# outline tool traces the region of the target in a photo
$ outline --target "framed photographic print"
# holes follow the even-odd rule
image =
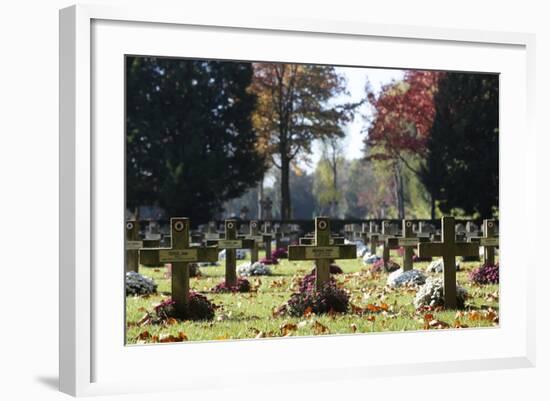
[[[534,296],[532,247],[526,234],[534,231],[536,211],[529,199],[534,191],[534,135],[530,126],[533,97],[533,39],[532,35],[376,25],[363,23],[269,19],[243,20],[95,6],[75,6],[60,11],[60,178],[61,182],[60,343],[60,390],[75,395],[103,394],[234,385],[243,374],[257,382],[353,378],[358,380],[381,375],[533,366],[534,360],[534,317],[527,305]]]

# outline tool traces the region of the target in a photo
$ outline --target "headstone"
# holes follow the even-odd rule
[[[153,255],[157,265],[167,263],[171,263],[171,282],[172,300],[175,302],[174,307],[177,314],[182,315],[187,309],[189,298],[190,287],[189,276],[189,264],[193,262],[213,262],[217,261],[218,251],[216,247],[189,246],[189,230],[190,222],[188,218],[183,218],[179,217],[170,219],[172,244],[172,248],[140,249],[140,255],[147,254]]]
[[[316,284],[316,289],[319,290],[326,283],[330,280],[330,264],[331,260],[344,259],[356,259],[356,245],[331,245],[330,242],[330,220],[326,217],[315,217],[315,245],[293,245],[289,246],[289,260],[315,260]]]
[[[216,240],[208,240],[206,245],[217,245],[218,249],[225,250],[225,281],[228,286],[235,286],[237,282],[236,261],[237,257],[236,253],[238,249],[252,249],[255,245],[255,241],[250,239],[237,239],[237,221],[233,219],[225,221],[225,238]]]
[[[473,256],[478,254],[479,250],[477,244],[455,241],[455,221],[453,217],[442,217],[441,226],[442,233],[440,242],[418,243],[418,253],[420,257],[430,257],[441,256],[443,259],[443,287],[445,303],[445,307],[453,309],[457,307],[456,267],[455,264],[457,256]]]
[[[126,253],[126,272],[138,272],[139,268],[139,249],[143,247],[143,242],[139,240],[139,223],[134,220],[127,220],[126,223],[126,241],[125,245]]]
[[[495,265],[495,248],[499,248],[499,238],[495,236],[496,226],[496,221],[492,219],[486,219],[483,223],[483,237],[476,238],[474,237],[470,238],[470,241],[479,244],[480,247],[483,247],[484,255],[484,263],[487,265]]]

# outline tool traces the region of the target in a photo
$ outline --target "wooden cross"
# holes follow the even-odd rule
[[[172,263],[172,271],[171,286],[172,298],[176,312],[179,316],[183,316],[187,310],[189,299],[190,286],[189,279],[189,263],[196,262],[216,262],[218,258],[218,251],[216,247],[189,246],[189,219],[179,217],[170,219],[171,228],[172,248],[140,249],[140,255],[147,254],[156,260],[156,265],[167,263]]]
[[[282,234],[281,230],[279,226],[278,225],[275,229],[275,247],[276,249],[280,249],[282,246],[281,242],[282,238]]]
[[[260,243],[261,245],[262,240],[262,236],[258,234],[259,232],[259,222],[256,220],[251,220],[249,226],[249,235],[244,238],[250,239],[254,241],[254,245],[251,249],[251,263],[254,263],[258,261],[258,247]]]
[[[315,245],[293,245],[289,246],[289,260],[315,260],[316,284],[316,289],[319,290],[330,280],[330,266],[331,260],[342,259],[356,259],[356,246],[352,244],[348,245],[330,245],[331,236],[330,225],[330,221],[328,217],[315,217]]]
[[[206,245],[217,245],[218,249],[225,249],[225,281],[228,286],[235,286],[237,282],[236,263],[236,253],[237,249],[253,249],[255,245],[255,241],[251,239],[237,239],[237,220],[225,220],[225,238],[216,240],[208,240]]]
[[[463,242],[455,242],[455,222],[453,217],[443,217],[441,221],[441,242],[419,243],[417,246],[419,257],[434,257],[441,256],[443,259],[443,272],[444,278],[443,282],[444,300],[446,308],[456,309],[457,305],[456,270],[456,256],[473,256],[479,253],[479,249],[478,244]]]
[[[271,245],[272,239],[272,235],[270,231],[270,226],[269,222],[265,222],[264,227],[264,232],[262,235],[262,240],[264,244],[265,250],[265,258],[267,259],[271,259],[272,257]]]
[[[420,242],[427,242],[429,239],[425,237],[417,237],[414,232],[413,227],[412,221],[408,220],[403,220],[402,224],[402,228],[403,236],[395,238],[390,238],[389,240],[392,246],[403,247],[404,251],[403,258],[403,271],[407,271],[413,269],[413,260],[414,250]]]
[[[143,247],[143,242],[139,240],[139,225],[137,221],[133,220],[127,220],[126,223],[126,242],[125,246],[126,252],[126,272],[133,271],[138,273],[139,267],[139,249]]]
[[[490,265],[495,265],[495,248],[499,248],[499,238],[495,236],[496,221],[491,219],[486,219],[483,223],[483,237],[477,238],[472,237],[469,241],[476,243],[480,246],[484,248],[484,260],[485,264]]]
[[[397,243],[397,237],[396,237],[390,233],[390,221],[382,221],[382,233],[380,237],[383,242],[383,253],[382,257],[384,266],[384,269],[388,267],[390,256],[390,249],[397,249],[400,247]]]
[[[299,245],[314,245],[315,243],[315,237],[301,237],[299,240]],[[330,245],[341,245],[345,244],[345,237],[330,237]]]
[[[378,232],[378,228],[375,222],[371,221],[370,223],[369,221],[369,231],[368,236],[369,242],[369,246],[371,254],[376,255],[376,251],[379,243],[380,235]]]

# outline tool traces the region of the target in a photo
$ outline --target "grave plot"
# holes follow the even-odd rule
[[[455,272],[455,281],[469,293],[464,310],[441,306],[416,308],[414,302],[421,284],[412,283],[394,287],[387,284],[391,273],[370,271],[357,256],[353,246],[336,244],[318,230],[313,244],[289,247],[289,260],[282,259],[270,275],[248,276],[250,293],[215,293],[211,289],[226,279],[226,267],[222,264],[201,269],[201,276],[189,278],[188,292],[200,295],[212,305],[211,320],[166,319],[156,323],[144,318],[160,305],[164,305],[186,286],[178,285],[165,275],[167,268],[160,259],[155,267],[139,266],[139,272],[153,279],[157,285],[157,293],[146,295],[132,295],[127,297],[127,340],[129,344],[156,342],[162,339],[183,339],[195,341],[348,333],[478,327],[491,327],[498,324],[498,284],[476,284],[470,278],[471,273],[479,267],[479,262],[461,262],[461,269]],[[290,314],[287,306],[293,295],[308,287],[322,288],[326,282],[333,282],[334,287],[343,291],[331,293],[336,299],[336,305],[348,305],[343,310],[318,310],[316,314],[312,307],[297,308]],[[177,233],[173,232],[173,245],[169,259],[186,254],[187,245],[179,242]],[[426,272],[427,261],[413,264],[414,269],[423,273],[428,280],[442,279],[443,274]],[[265,257],[265,251],[258,242],[260,237],[253,233],[251,224],[248,238],[255,237],[259,260]],[[331,258],[343,270],[343,274],[330,274]],[[397,249],[390,249],[390,259],[401,260]],[[213,246],[213,258],[217,259],[218,249]],[[447,253],[444,245],[430,245],[440,248]],[[243,263],[251,262],[250,254]],[[495,244],[493,239],[485,244]],[[341,259],[349,254],[351,259]],[[494,254],[496,264],[499,254]]]

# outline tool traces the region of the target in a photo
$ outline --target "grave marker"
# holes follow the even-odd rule
[[[246,238],[250,239],[254,241],[254,245],[251,249],[251,263],[254,263],[258,261],[258,248],[262,241],[262,236],[258,234],[259,232],[259,222],[256,220],[251,220],[249,226],[249,234]]]
[[[271,227],[269,222],[265,222],[264,225],[264,231],[262,235],[262,240],[264,244],[265,250],[265,258],[267,259],[271,259],[272,257],[271,243],[272,241],[272,235],[270,231]]]
[[[403,220],[402,225],[402,230],[403,234],[402,237],[392,238],[388,239],[390,240],[392,246],[403,247],[404,251],[403,258],[403,271],[413,270],[413,260],[414,250],[420,242],[425,242],[429,239],[422,237],[420,238],[416,236],[413,230],[413,223],[409,220]]]
[[[126,241],[125,245],[126,253],[126,272],[132,271],[137,273],[139,269],[139,249],[143,247],[143,242],[139,240],[139,223],[134,220],[127,220],[126,223]]]
[[[236,253],[237,249],[252,249],[255,245],[255,241],[250,239],[237,239],[237,220],[225,220],[225,238],[216,240],[208,240],[206,245],[217,245],[218,249],[225,249],[225,281],[228,286],[234,286],[237,284],[236,261]]]
[[[373,221],[369,222],[369,231],[368,236],[369,242],[369,246],[371,254],[376,255],[376,253],[380,237],[380,235],[378,232],[378,227]]]
[[[382,239],[383,249],[383,253],[382,257],[385,270],[387,269],[390,258],[390,249],[397,249],[400,247],[397,243],[397,237],[393,235],[393,230],[391,230],[389,221],[382,221],[382,233],[380,237]]]
[[[307,236],[309,237],[301,237],[299,240],[299,245],[314,245],[315,243],[315,237],[311,237]],[[341,245],[345,244],[345,237],[332,237],[331,235],[330,240],[330,245]]]
[[[495,248],[499,248],[499,238],[495,236],[496,225],[496,221],[492,219],[486,219],[483,223],[483,237],[477,238],[474,237],[470,238],[470,241],[476,243],[480,246],[484,248],[484,260],[485,264],[491,265],[495,265]]]
[[[215,262],[218,258],[218,249],[215,247],[189,246],[189,218],[171,218],[171,228],[172,248],[140,249],[140,256],[145,254],[149,255],[156,260],[156,264],[167,263],[172,263],[171,291],[175,309],[177,314],[181,316],[186,311],[189,298],[190,287],[189,278],[189,263],[194,262]]]
[[[316,289],[320,290],[324,284],[330,280],[330,266],[331,260],[342,259],[356,259],[356,245],[331,245],[330,224],[329,218],[325,217],[315,217],[315,245],[291,245],[288,250],[289,260],[315,260],[316,284]]]
[[[417,247],[418,253],[420,257],[443,257],[443,265],[444,285],[443,289],[444,293],[445,307],[455,309],[457,306],[456,269],[456,256],[473,256],[479,253],[478,244],[463,242],[456,242],[455,237],[455,222],[453,217],[443,217],[441,221],[441,242],[419,243]]]

